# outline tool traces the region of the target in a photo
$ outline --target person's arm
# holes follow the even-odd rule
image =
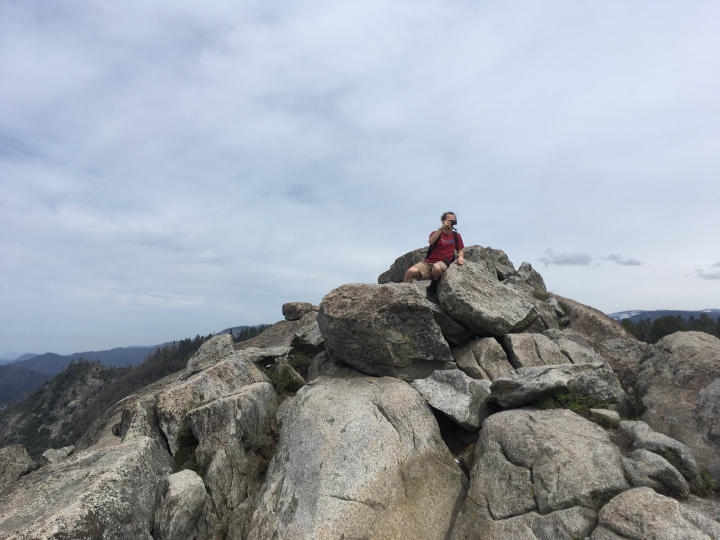
[[[430,245],[434,244],[439,238],[442,232],[447,233],[452,230],[452,224],[450,220],[446,220],[441,228],[431,234],[429,240]]]
[[[435,231],[430,235],[429,240],[429,244],[431,245],[435,243],[437,241],[441,234],[442,230],[442,228]]]
[[[457,262],[458,265],[460,265],[464,264],[464,250],[462,249],[458,251]]]

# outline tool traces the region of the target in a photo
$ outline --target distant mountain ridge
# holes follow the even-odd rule
[[[32,356],[26,359],[9,363],[8,366],[22,367],[49,375],[55,375],[66,369],[71,362],[83,359],[87,361],[97,361],[103,365],[117,367],[125,367],[139,364],[163,345],[152,345],[154,346],[120,347],[99,351],[88,351],[64,355],[53,353],[48,353]]]
[[[666,316],[680,316],[686,321],[692,316],[697,320],[703,313],[715,321],[720,320],[720,309],[710,308],[711,309],[695,310],[630,310],[608,314],[608,316],[618,321],[628,319],[635,323],[649,318],[651,322]]]

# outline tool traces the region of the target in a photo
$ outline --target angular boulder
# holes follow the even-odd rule
[[[662,494],[686,499],[689,495],[689,484],[676,468],[671,465],[668,461],[659,455],[644,449],[638,449],[629,454],[624,460],[626,475],[629,482],[635,487],[649,487]]]
[[[40,464],[43,465],[61,460],[65,458],[69,455],[75,450],[74,446],[70,445],[59,449],[49,449],[44,452],[41,456],[39,460]]]
[[[491,386],[492,398],[504,408],[515,407],[532,404],[545,396],[560,392],[568,392],[592,398],[601,403],[616,403],[623,409],[627,407],[627,397],[619,383],[617,377],[606,364],[565,364],[553,366],[535,366],[518,369],[513,373],[495,380]]]
[[[508,351],[508,359],[513,367],[517,369],[523,367],[545,365],[556,365],[570,363],[568,357],[563,354],[559,346],[553,341],[545,335],[538,333],[522,333],[518,334],[509,334],[502,337],[505,350]]]
[[[286,321],[292,321],[301,319],[301,317],[307,313],[318,310],[318,307],[308,302],[291,302],[283,304],[282,309],[282,313]]]
[[[291,342],[291,347],[296,351],[308,354],[314,355],[324,350],[324,340],[317,321],[314,321],[308,325],[301,328],[296,331]]]
[[[573,363],[604,363],[605,360],[585,337],[571,329],[548,329],[543,334],[553,340],[557,345],[562,353]]]
[[[167,477],[163,482],[159,490],[155,513],[153,534],[155,539],[164,540],[199,537],[198,524],[203,512],[207,497],[207,493],[203,481],[195,472],[188,469],[184,469]]]
[[[248,539],[285,538],[442,538],[449,528],[457,502],[463,490],[464,476],[441,438],[437,422],[421,396],[407,383],[391,378],[358,377],[321,377],[301,389],[295,397],[286,399],[279,408],[280,433],[276,451],[269,468],[265,487],[248,535]]]
[[[487,404],[490,393],[490,381],[473,379],[459,369],[436,371],[426,379],[419,379],[412,382],[412,386],[427,400],[429,405],[444,414],[457,424],[468,430],[474,430],[479,428],[482,422],[489,414]]]
[[[495,338],[476,338],[463,345],[452,350],[452,354],[459,368],[473,378],[494,380],[505,375],[512,373],[514,369],[508,361],[506,353]]]
[[[453,265],[443,274],[438,287],[438,296],[440,304],[447,313],[451,313],[453,317],[481,336],[500,336],[510,332],[521,332],[531,325],[538,315],[534,305],[512,287],[499,282],[488,275],[488,270],[477,263],[468,261],[461,266]]]
[[[309,311],[296,320],[281,320],[263,330],[260,334],[250,339],[233,344],[236,351],[252,347],[257,348],[282,347],[290,347],[295,334],[299,329],[308,325],[317,319],[317,311]]]
[[[720,339],[702,332],[677,332],[663,338],[656,343],[641,364],[638,376],[638,393],[644,407],[642,419],[654,429],[682,442],[690,448],[699,465],[708,469],[716,481],[720,482],[720,396]]]
[[[0,449],[0,493],[7,489],[13,484],[22,476],[36,469],[37,465],[22,444],[13,444]]]
[[[198,372],[211,366],[212,364],[232,355],[234,351],[232,338],[230,334],[222,333],[214,336],[202,344],[198,350],[187,362],[187,370],[190,372]]]
[[[434,319],[432,304],[411,284],[399,284],[392,283],[383,285],[365,284],[347,284],[337,288],[323,298],[318,316],[318,322],[329,354],[363,372],[372,375],[387,375],[407,380],[426,377],[435,370],[453,367],[450,349]]]

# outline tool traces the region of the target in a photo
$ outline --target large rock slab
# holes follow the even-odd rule
[[[72,453],[76,448],[72,445],[57,449],[49,449],[44,452],[41,456],[39,460],[40,464],[43,465],[61,460],[65,458]]]
[[[191,410],[216,399],[232,394],[244,386],[259,382],[268,382],[267,376],[257,367],[253,363],[242,357],[241,353],[234,353],[216,362],[211,362],[211,366],[198,373],[190,374],[186,380],[179,381],[158,394],[155,406],[158,424],[166,439],[173,456],[177,448],[177,435],[186,418],[187,413]]]
[[[289,321],[285,320],[280,321],[263,330],[260,334],[250,339],[233,344],[236,351],[251,347],[257,348],[280,347],[290,347],[295,333],[301,328],[306,326],[317,319],[317,311],[311,311],[306,313],[299,319]]]
[[[273,426],[277,409],[277,397],[271,385],[265,381],[246,386],[233,394],[192,410],[188,414],[189,423],[193,434],[199,442],[194,452],[198,464],[203,473],[203,480],[209,494],[201,529],[206,537],[223,538],[229,535],[245,539],[274,444],[273,437]]]
[[[465,429],[470,430],[478,429],[483,421],[489,414],[487,404],[490,394],[490,381],[473,379],[459,369],[435,371],[430,377],[413,381],[412,385],[428,402],[430,406],[446,415],[453,421]]]
[[[495,380],[491,386],[492,398],[503,407],[518,407],[534,403],[542,397],[559,392],[569,392],[593,398],[599,402],[616,403],[622,408],[627,407],[627,397],[619,383],[617,377],[606,364],[565,364],[553,366],[535,366],[518,369],[513,373]]]
[[[373,375],[387,375],[408,380],[426,377],[436,369],[447,369],[451,367],[452,358],[449,347],[434,319],[432,304],[411,284],[391,284],[382,285],[366,284],[347,284],[337,288],[323,298],[318,316],[318,321],[329,354],[361,371]]]
[[[424,260],[428,247],[429,246],[427,246],[411,251],[397,258],[392,264],[389,269],[378,276],[378,284],[393,283],[399,283],[403,282],[405,274],[409,268],[415,264]]]
[[[453,538],[481,537],[487,529],[504,532],[505,538],[516,537],[510,532],[516,530],[521,538],[532,538],[527,531],[537,529],[530,525],[540,513],[545,516],[558,511],[577,513],[577,507],[597,508],[629,487],[624,477],[622,454],[602,428],[567,410],[552,410],[544,411],[524,409],[500,412],[485,419],[475,451],[475,461],[471,473],[471,481],[467,496],[457,520]],[[588,535],[594,524],[594,512],[582,510],[573,518],[575,525],[567,524],[567,529],[572,529],[573,536],[556,536],[562,538]],[[541,538],[552,538],[546,533],[541,533]],[[490,534],[487,538],[501,538]],[[509,518],[518,518],[510,523]]]
[[[293,350],[307,354],[314,355],[325,349],[324,340],[317,321],[313,321],[313,322],[297,330],[291,342],[291,346]]]
[[[638,376],[638,392],[645,410],[642,419],[654,429],[682,442],[691,449],[700,466],[708,469],[716,482],[720,482],[720,405],[720,339],[701,332],[677,332],[661,339],[642,362]]]
[[[603,357],[585,337],[571,329],[548,329],[543,334],[555,342],[562,353],[565,356],[573,363],[593,363],[606,362]]]
[[[493,380],[513,372],[514,368],[508,361],[505,351],[494,337],[487,338],[475,338],[462,346],[452,349],[452,354],[458,367],[473,378]]]
[[[154,439],[139,437],[130,441],[101,449],[78,452],[59,462],[51,464],[21,478],[10,492],[0,497],[0,536],[4,539],[53,538],[124,538],[151,539],[156,491],[159,484],[173,470],[168,454]]]
[[[671,540],[682,539],[695,540],[720,538],[720,524],[706,516],[682,505],[673,499],[659,494],[648,487],[632,489],[616,496],[600,510],[598,527],[590,537],[594,540],[602,540],[608,538],[624,538],[636,540],[644,540],[650,538],[660,540]]]
[[[488,276],[488,269],[478,264],[468,261],[461,266],[453,265],[443,274],[438,287],[438,298],[443,309],[459,321],[479,335],[492,335],[499,336],[511,332],[521,332],[531,325],[538,315],[534,305],[515,289]]]
[[[186,366],[189,372],[197,372],[206,369],[215,363],[234,354],[233,342],[232,337],[228,334],[223,333],[215,336],[204,342],[193,356],[188,361]]]
[[[423,399],[410,385],[397,379],[357,376],[346,378],[320,377],[302,388],[294,398],[285,399],[279,409],[280,434],[276,452],[269,467],[266,486],[252,522],[248,539],[285,538],[442,538],[449,528],[455,506],[463,490],[464,476],[442,440],[436,420]]]
[[[0,449],[0,493],[6,490],[22,476],[36,469],[37,465],[22,444],[13,444]]]

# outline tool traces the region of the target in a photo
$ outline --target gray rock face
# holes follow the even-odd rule
[[[317,311],[311,311],[306,313],[299,319],[290,321],[284,320],[278,322],[265,329],[258,335],[250,339],[234,344],[235,350],[241,350],[250,347],[258,348],[279,347],[290,347],[295,334],[299,329],[308,325],[317,319]]]
[[[213,400],[232,394],[244,386],[258,382],[268,382],[268,379],[262,371],[239,354],[235,353],[216,362],[212,361],[211,366],[201,372],[190,375],[188,379],[173,385],[158,394],[155,407],[159,426],[168,442],[171,452],[175,454],[177,447],[177,435],[189,411]]]
[[[324,350],[324,340],[317,321],[313,321],[312,323],[297,330],[291,342],[291,345],[294,350],[308,354],[314,355]]]
[[[358,377],[321,377],[301,389],[294,398],[286,399],[279,408],[280,435],[276,452],[271,462],[262,499],[253,517],[248,539],[285,538],[312,538],[325,539],[344,538],[442,538],[449,528],[454,508],[463,489],[464,476],[444,444],[435,419],[422,398],[409,384],[390,378]]]
[[[720,437],[720,417],[717,413],[720,406],[720,340],[713,336],[700,332],[677,332],[661,339],[642,362],[638,376],[638,391],[645,409],[642,419],[655,429],[680,441],[689,447],[700,465],[710,471],[716,482],[720,482]]]
[[[453,538],[478,537],[489,529],[496,531],[487,538],[533,538],[527,533],[543,528],[538,538],[553,538],[552,531],[562,526],[573,536],[555,536],[562,538],[587,535],[594,527],[594,512],[588,508],[597,507],[629,487],[623,475],[622,455],[602,428],[567,410],[511,410],[490,416],[484,423],[475,452],[476,456],[467,497],[457,520]],[[561,510],[568,514],[551,519],[547,516]]]
[[[697,512],[683,506],[673,499],[661,495],[649,488],[636,488],[624,492],[614,498],[599,511],[599,526],[590,537],[594,540],[609,538],[647,539],[672,540],[681,538],[690,540],[701,539],[720,538],[720,524]]]
[[[36,469],[37,465],[28,453],[23,445],[19,444],[15,444],[0,449],[0,493],[6,490],[22,476]]]
[[[257,364],[265,364],[274,362],[278,358],[286,356],[291,351],[291,347],[277,346],[279,347],[269,347],[263,348],[249,347],[240,350],[234,353],[236,358],[245,360]]]
[[[406,271],[415,264],[424,260],[428,247],[426,246],[407,253],[397,258],[388,270],[378,276],[378,284],[393,283],[399,283],[403,282]]]
[[[154,538],[161,540],[192,538],[198,536],[197,526],[206,502],[207,494],[202,479],[193,471],[186,469],[169,476],[164,480],[158,492],[158,499],[155,512],[154,533]]]
[[[195,451],[196,460],[204,472],[203,479],[209,493],[209,500],[204,517],[203,529],[208,537],[221,538],[231,534],[242,539],[246,536],[261,484],[274,445],[272,440],[273,426],[277,409],[277,397],[271,385],[265,381],[246,386],[233,394],[192,410],[188,415],[192,431],[199,443]]]
[[[591,408],[589,411],[591,420],[605,427],[613,428],[617,428],[621,418],[618,412],[612,410],[595,408]]]
[[[478,429],[483,421],[488,415],[487,402],[490,395],[490,381],[473,379],[458,369],[450,370],[436,371],[429,377],[413,381],[412,386],[427,400],[431,407],[443,413],[456,423],[465,429],[471,430]]]
[[[450,344],[457,345],[465,342],[474,335],[473,331],[466,327],[456,320],[439,305],[436,298],[432,299],[428,298],[430,306],[432,310],[434,319],[440,328],[442,335]]]
[[[131,441],[102,449],[77,452],[64,460],[44,467],[19,479],[12,491],[0,497],[0,506],[3,510],[0,520],[0,537],[6,539],[51,538],[126,538],[151,539],[155,494],[158,484],[173,470],[168,455],[153,439],[139,437]]]
[[[524,283],[536,290],[543,292],[547,291],[543,278],[538,272],[534,270],[531,264],[527,262],[523,262],[514,275],[508,279],[508,282],[513,283]]]
[[[664,458],[648,450],[640,449],[635,451],[623,459],[627,478],[634,487],[649,487],[662,494],[684,498],[689,497],[689,485],[683,476]]]
[[[545,335],[537,333],[522,333],[520,334],[510,334],[503,336],[503,342],[509,355],[509,361],[516,369],[523,367],[545,365],[556,365],[570,363],[568,357],[563,354],[559,346],[553,341]]]
[[[307,313],[318,310],[318,308],[307,302],[292,302],[283,304],[282,309],[282,313],[287,321],[291,321],[298,320]]]
[[[637,421],[622,421],[619,425],[619,430],[632,440],[633,448],[648,450],[664,457],[686,478],[691,485],[697,488],[699,484],[699,468],[689,448],[682,443],[661,433],[653,431],[645,422]]]
[[[438,298],[443,309],[459,321],[479,335],[503,335],[510,332],[520,332],[527,328],[539,316],[533,304],[525,299],[523,295],[511,287],[488,277],[488,271],[479,264],[467,261],[463,266],[452,265],[443,275],[438,287]]]
[[[39,460],[41,466],[61,460],[65,458],[69,455],[75,450],[74,446],[70,445],[59,449],[49,449],[44,452]]]
[[[459,368],[473,378],[494,380],[505,375],[512,373],[514,369],[509,363],[505,352],[495,338],[477,338],[460,347],[456,347],[452,352],[454,358]]]
[[[503,407],[518,407],[536,402],[541,397],[560,391],[566,391],[592,397],[601,402],[617,403],[622,406],[626,403],[627,397],[622,389],[616,376],[606,364],[566,364],[555,366],[536,366],[518,369],[513,373],[495,380],[491,386],[492,397]]]
[[[555,342],[563,354],[570,359],[571,362],[576,364],[585,363],[605,363],[604,359],[590,343],[587,339],[578,333],[570,329],[549,329],[543,333]]]
[[[447,369],[453,366],[449,347],[434,319],[432,305],[412,284],[398,284],[392,283],[383,285],[353,284],[344,285],[332,291],[323,298],[318,316],[318,322],[325,341],[327,351],[334,357],[366,373],[374,375],[388,375],[407,380],[426,377],[436,369]]]

